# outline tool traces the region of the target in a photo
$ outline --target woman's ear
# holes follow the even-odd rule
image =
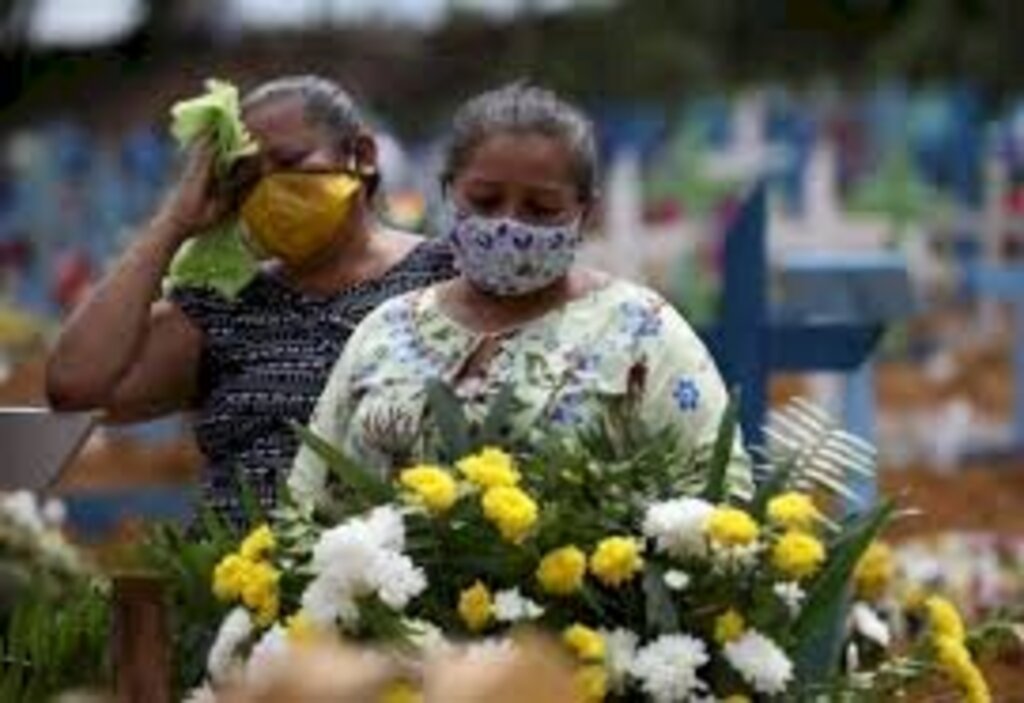
[[[365,178],[379,175],[378,150],[376,140],[369,133],[361,132],[355,139],[351,151],[352,162],[350,166],[354,172]]]

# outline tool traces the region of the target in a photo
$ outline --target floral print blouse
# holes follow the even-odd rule
[[[644,387],[639,402],[640,419],[655,429],[669,424],[681,433],[683,443],[696,448],[713,444],[728,399],[726,389],[706,348],[674,308],[652,290],[621,280],[612,281],[512,331],[490,335],[472,331],[450,318],[439,306],[437,286],[417,291],[386,301],[359,325],[333,371],[313,413],[309,428],[351,456],[373,466],[388,467],[397,455],[418,458],[430,455],[426,443],[431,431],[426,405],[427,380],[440,379],[453,387],[471,421],[482,421],[492,401],[506,384],[512,384],[511,437],[519,446],[553,430],[579,427],[598,418],[616,399],[623,399],[639,377]],[[312,504],[325,485],[327,469],[312,449],[301,448],[288,481],[293,498],[301,504]],[[749,464],[738,440],[728,472],[733,493],[748,494],[751,484]],[[472,375],[462,372],[484,343],[497,348]]]

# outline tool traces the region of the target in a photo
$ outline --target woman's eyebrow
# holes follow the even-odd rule
[[[522,184],[525,189],[534,193],[542,193],[546,195],[554,195],[561,196],[565,194],[566,190],[572,188],[566,184],[551,182],[532,182],[527,184]],[[466,176],[464,183],[467,187],[482,187],[495,188],[506,184],[506,181],[489,178],[485,176]]]
[[[303,145],[272,145],[266,148],[266,153],[271,159],[284,161],[302,158],[312,151],[310,147]]]

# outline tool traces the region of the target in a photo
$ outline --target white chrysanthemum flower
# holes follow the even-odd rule
[[[601,629],[600,633],[605,643],[606,652],[605,665],[608,676],[608,681],[612,690],[621,691],[624,687],[635,658],[639,639],[637,634],[622,627],[611,631]]]
[[[845,667],[848,672],[857,672],[860,668],[860,661],[859,650],[855,642],[850,642],[847,646],[845,652]]]
[[[686,589],[691,582],[691,577],[684,571],[672,569],[665,572],[663,578],[666,585],[670,590],[677,591],[682,591]]]
[[[377,543],[381,548],[397,552],[405,551],[405,527],[402,511],[392,505],[386,505],[372,510],[365,520],[365,524]]]
[[[410,619],[405,623],[410,632],[410,642],[417,651],[428,657],[445,652],[452,646],[445,637],[441,629],[426,620],[416,619]]]
[[[4,495],[0,500],[0,510],[18,527],[35,534],[39,534],[45,531],[46,525],[42,514],[39,509],[35,496],[30,491],[20,490]]]
[[[253,622],[247,610],[242,607],[235,607],[224,620],[210,649],[207,660],[207,669],[211,680],[216,684],[226,683],[236,671],[239,665],[239,661],[236,655],[240,647],[251,635],[253,631]]]
[[[762,547],[757,543],[744,546],[723,547],[717,546],[712,549],[713,568],[720,573],[734,573],[746,570],[756,566],[758,557]]]
[[[311,567],[316,574],[331,575],[340,578],[348,578],[348,574],[363,574],[367,573],[381,547],[376,541],[364,522],[360,520],[353,520],[324,532],[313,549]]]
[[[724,647],[725,658],[736,671],[758,692],[768,694],[782,694],[793,677],[793,665],[783,650],[770,639],[755,630],[748,630],[737,640],[727,643]]]
[[[685,497],[653,504],[648,508],[644,519],[643,530],[645,535],[655,540],[657,550],[676,558],[703,557],[707,552],[707,541],[704,529],[708,517],[715,508],[708,502],[695,498]]]
[[[639,681],[643,689],[655,703],[670,703],[687,700],[707,689],[706,684],[698,678],[697,671],[710,660],[705,644],[700,640],[685,634],[663,635],[638,651],[630,668],[631,675]]]
[[[314,548],[312,566],[317,573],[341,569],[348,571],[363,571],[372,559],[374,554],[382,550],[400,552],[404,550],[405,532],[402,513],[391,505],[373,509],[366,517],[354,518],[323,533]],[[358,560],[355,562],[338,563],[340,558]]]
[[[891,639],[891,634],[888,626],[878,614],[867,604],[863,602],[858,602],[853,605],[850,615],[850,623],[854,631],[884,648],[890,647]]]
[[[789,611],[791,616],[795,616],[799,613],[806,596],[805,592],[797,582],[789,581],[777,583],[773,586],[773,592],[785,605]]]
[[[314,623],[323,626],[331,626],[340,620],[344,625],[353,626],[358,622],[358,598],[376,594],[389,608],[403,610],[411,600],[427,588],[426,574],[401,552],[405,539],[402,515],[397,509],[388,506],[373,510],[367,517],[352,519],[324,533],[314,547],[311,565],[316,577],[302,596],[303,607]]]
[[[66,520],[67,514],[66,508],[63,502],[54,498],[50,498],[44,504],[41,512],[43,520],[48,527],[54,528],[58,528],[63,525]]]
[[[190,691],[182,703],[217,703],[217,697],[215,693],[207,682],[201,686]]]
[[[518,588],[514,588],[497,592],[494,597],[493,610],[495,619],[500,622],[509,623],[535,619],[541,616],[544,611],[542,607],[530,599],[522,595]]]
[[[378,554],[371,577],[366,584],[386,605],[396,610],[403,610],[411,600],[425,591],[428,585],[425,572],[414,564],[407,556],[396,552],[383,551]]]
[[[348,583],[325,575],[314,579],[305,590],[301,599],[302,609],[308,616],[313,624],[324,629],[333,628],[340,621],[347,625],[355,625],[358,621],[358,609],[353,592]]]
[[[270,683],[272,676],[281,670],[291,652],[287,630],[276,624],[268,630],[254,646],[247,661],[245,678],[248,684],[259,690]]]

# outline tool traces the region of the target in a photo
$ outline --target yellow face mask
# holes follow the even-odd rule
[[[278,258],[288,265],[300,265],[328,247],[350,212],[361,187],[360,180],[348,174],[330,173],[304,173],[293,172],[271,174],[262,178],[243,203],[240,214],[253,246],[261,256]]]

